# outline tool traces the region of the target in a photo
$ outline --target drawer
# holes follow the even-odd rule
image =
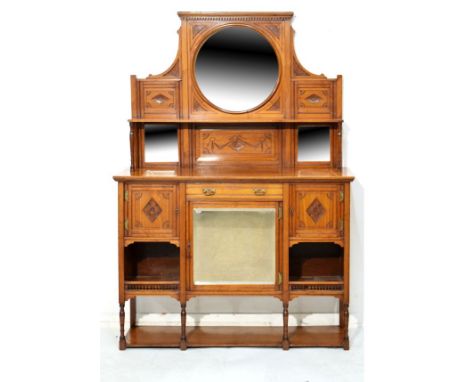
[[[267,199],[275,198],[276,199],[281,198],[283,189],[282,184],[234,184],[224,183],[222,184],[210,183],[204,184],[188,184],[186,190],[187,197],[193,197],[205,199],[214,198],[230,198]]]

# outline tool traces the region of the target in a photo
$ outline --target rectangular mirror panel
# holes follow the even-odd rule
[[[330,161],[330,128],[327,126],[298,126],[298,162],[323,162]]]
[[[195,285],[252,284],[275,284],[276,245],[275,208],[193,208],[193,279]]]
[[[144,152],[145,162],[149,163],[154,162],[179,162],[178,146],[177,125],[148,124],[144,124]]]

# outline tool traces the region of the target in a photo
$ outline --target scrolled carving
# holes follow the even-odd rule
[[[225,148],[229,148],[234,151],[239,152],[246,148],[252,148],[262,153],[271,153],[272,145],[272,138],[271,134],[267,133],[262,136],[257,142],[253,143],[244,138],[239,134],[234,135],[229,138],[227,142],[223,143],[217,143],[216,137],[212,137],[209,133],[203,135],[203,139],[209,141],[203,144],[203,154],[214,154],[221,150]]]

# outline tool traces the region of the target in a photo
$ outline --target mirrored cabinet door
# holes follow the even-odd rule
[[[175,163],[179,161],[178,136],[178,132],[177,125],[161,124],[144,124],[144,159],[145,163]]]

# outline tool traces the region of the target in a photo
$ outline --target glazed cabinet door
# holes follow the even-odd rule
[[[151,237],[159,238],[164,237],[172,238],[177,237],[177,207],[176,203],[177,197],[176,185],[161,185],[131,184],[127,186],[126,194],[127,204],[126,236]]]
[[[292,210],[293,219],[291,220],[292,236],[298,238],[338,238],[343,236],[343,198],[344,200],[343,186],[332,184],[316,185],[298,184],[293,187]]]

